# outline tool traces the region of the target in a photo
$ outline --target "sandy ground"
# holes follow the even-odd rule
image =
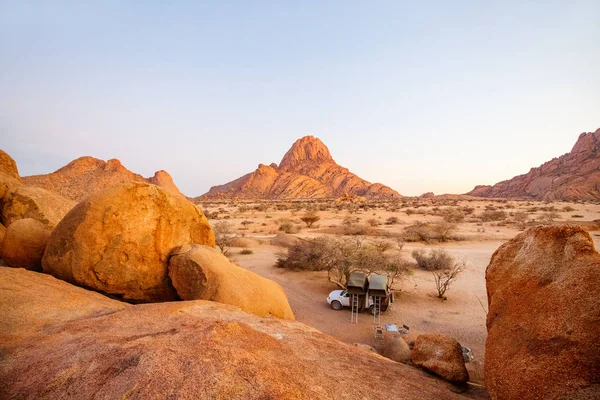
[[[459,261],[464,261],[466,268],[447,293],[447,300],[438,299],[431,272],[416,270],[398,286],[393,307],[381,315],[381,324],[407,325],[410,329],[405,338],[409,341],[414,340],[418,334],[428,332],[442,333],[454,337],[464,346],[471,348],[474,358],[467,366],[472,382],[483,384],[483,365],[485,354],[487,300],[485,282],[485,270],[494,251],[503,243],[518,234],[523,229],[515,225],[498,226],[494,223],[482,223],[472,219],[458,225],[457,233],[468,240],[439,243],[406,243],[401,251],[408,259],[415,248],[444,248]],[[336,285],[328,281],[326,272],[287,271],[274,267],[278,254],[285,253],[287,249],[270,245],[269,240],[276,232],[282,218],[297,220],[303,212],[279,211],[274,210],[237,212],[237,207],[220,206],[231,223],[239,227],[239,234],[251,239],[252,254],[242,255],[239,248],[231,249],[229,257],[241,266],[279,283],[285,291],[297,320],[312,326],[347,343],[364,343],[381,350],[381,343],[374,340],[373,317],[366,312],[360,313],[358,324],[350,324],[350,310],[333,311],[325,300],[330,291],[337,289]],[[396,225],[380,225],[378,230],[389,232],[392,236],[401,232],[403,228],[418,221],[435,221],[441,218],[437,216],[418,214],[408,215],[401,210],[395,211],[371,210],[351,214],[363,221],[374,218],[383,221],[392,216],[399,217],[400,223]],[[600,205],[556,203],[552,205],[561,210],[564,206],[574,207],[574,211],[560,211],[556,222],[570,222],[591,221],[600,218]],[[314,229],[303,229],[297,235],[303,237],[321,236],[324,228],[339,227],[348,212],[325,211],[318,213],[322,218]],[[505,209],[507,213],[535,207],[544,207],[548,204],[529,202],[511,202],[515,207]],[[456,206],[468,205],[480,213],[490,201],[460,202]],[[596,244],[600,244],[599,232],[591,232]],[[543,213],[529,213],[532,219]],[[572,215],[582,215],[573,220]],[[244,226],[241,221],[251,221]],[[418,209],[427,211],[427,206]]]

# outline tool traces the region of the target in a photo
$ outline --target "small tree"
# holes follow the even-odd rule
[[[456,224],[451,222],[444,221],[430,225],[433,232],[434,232],[438,239],[444,242],[448,241],[451,237],[451,235],[457,228]]]
[[[314,223],[320,220],[320,216],[314,211],[310,211],[303,215],[304,216],[300,218],[306,225],[310,229]]]
[[[451,268],[435,271],[432,272],[435,281],[436,287],[438,294],[438,298],[445,298],[444,296],[446,292],[449,288],[452,282],[453,282],[457,279],[458,275],[464,271],[464,263],[455,263]]]
[[[219,221],[213,226],[213,230],[216,244],[220,249],[222,254],[225,255],[227,254],[236,235],[232,224],[226,221]]]

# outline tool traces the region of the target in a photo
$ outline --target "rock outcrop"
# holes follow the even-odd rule
[[[71,162],[67,165],[52,173],[48,174],[23,177],[23,181],[26,185],[40,187],[58,193],[68,199],[78,202],[86,197],[103,191],[109,188],[126,183],[135,182],[144,182],[154,184],[161,187],[174,196],[185,198],[174,183],[170,175],[164,171],[158,171],[152,178],[146,178],[130,171],[122,165],[120,161],[116,159],[105,161],[91,157],[81,157]]]
[[[600,200],[600,128],[594,132],[581,134],[571,152],[545,163],[539,167],[531,169],[527,174],[521,175],[505,181],[500,182],[493,186],[487,186],[483,185],[477,186],[468,194],[472,196],[494,198],[521,198],[543,200]]]
[[[20,174],[19,176],[18,168],[16,163],[12,157],[2,150],[0,150],[0,173],[10,177],[18,181],[21,181]]]
[[[41,261],[44,250],[50,237],[51,229],[47,226],[36,220],[29,218],[14,221],[7,229],[0,246],[0,255],[11,267],[18,268],[41,271]]]
[[[411,351],[406,341],[399,336],[396,336],[389,339],[385,344],[382,355],[394,361],[404,363],[411,363]]]
[[[412,353],[412,362],[416,365],[420,366],[438,375],[451,382],[458,383],[468,383],[469,377],[464,360],[461,346],[456,340],[448,336],[440,334],[424,334],[417,337]]]
[[[381,184],[372,184],[351,173],[348,169],[339,166],[333,159],[327,147],[318,138],[307,136],[296,141],[278,165],[274,164],[268,165],[260,164],[255,171],[233,181],[223,185],[212,187],[209,192],[194,200],[217,198],[268,199],[321,198],[337,198],[344,195],[369,197],[374,198],[398,198],[402,197],[399,193]]]
[[[114,187],[85,199],[66,215],[53,232],[43,257],[42,264],[44,271],[69,282],[134,302],[144,302],[174,300],[177,296],[168,277],[167,265],[169,253],[176,247],[186,244],[203,244],[214,247],[214,235],[207,220],[198,207],[188,201],[171,195],[157,186],[144,183],[130,183]]]
[[[205,301],[170,302],[157,304],[128,305],[62,282],[49,276],[19,269],[0,268],[0,302],[3,311],[0,338],[2,357],[0,368],[0,398],[80,399],[101,398],[134,399],[160,398],[201,399],[340,399],[407,398],[417,400],[467,398],[468,394],[452,393],[444,382],[424,372],[341,342],[301,323],[273,318],[262,318],[242,312],[231,306]]]
[[[51,191],[36,187],[20,186],[11,186],[4,195],[2,201],[1,219],[3,224],[8,227],[16,220],[28,218],[32,218],[41,222],[51,228],[54,228],[67,213],[76,204],[71,201]]]
[[[172,253],[169,262],[169,277],[179,296],[184,300],[207,300],[237,306],[242,310],[262,317],[271,315],[280,318],[293,320],[294,316],[283,289],[274,281],[267,279],[234,264],[218,250],[203,245],[186,245],[175,249]]]
[[[488,334],[485,359],[485,380],[491,399],[600,399],[600,254],[596,252],[590,235],[580,227],[564,226],[537,227],[520,234],[500,247],[493,255],[486,271],[486,279],[489,308],[487,320]]]

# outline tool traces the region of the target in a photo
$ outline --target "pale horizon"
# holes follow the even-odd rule
[[[192,198],[254,170],[258,164],[277,163],[297,138],[313,134],[326,144],[336,162],[367,181],[383,183],[405,196],[467,192],[477,185],[490,185],[528,172],[532,168],[570,151],[580,134],[600,128],[599,24],[600,3],[592,1],[490,4],[432,2],[425,6],[391,1],[368,5],[358,2],[329,2],[317,4],[218,4],[185,2],[170,6],[149,2],[141,6],[111,2],[77,4],[12,2],[0,1],[0,123],[1,147],[15,159],[22,176],[51,173],[81,156],[120,160],[127,169],[147,177],[162,169],[168,172],[183,193]]]

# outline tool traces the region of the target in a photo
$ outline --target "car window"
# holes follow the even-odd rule
[[[343,291],[341,294],[342,297],[348,297],[348,295],[347,291]]]

